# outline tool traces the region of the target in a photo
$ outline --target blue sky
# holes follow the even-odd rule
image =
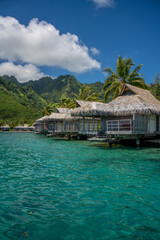
[[[25,81],[30,78],[36,79],[44,75],[49,75],[55,77],[61,74],[73,74],[80,82],[91,82],[100,81],[104,82],[105,76],[102,71],[104,67],[109,66],[115,69],[116,60],[118,55],[125,57],[132,57],[136,65],[143,64],[142,72],[147,83],[152,82],[156,73],[160,71],[160,0],[154,0],[82,0],[27,0],[0,0],[1,15],[0,24],[0,57],[1,61],[0,68],[0,74],[6,73],[8,74],[15,73],[16,77],[21,81]],[[30,29],[36,29],[37,35],[31,36]],[[30,20],[32,22],[31,27],[27,31]],[[54,27],[51,30],[48,24],[50,24]],[[41,21],[45,21],[46,23],[40,24]],[[43,49],[44,42],[47,42]],[[35,18],[39,20],[31,20]],[[8,16],[12,18],[5,18]]]

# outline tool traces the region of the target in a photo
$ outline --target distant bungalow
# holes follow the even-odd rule
[[[49,116],[46,116],[40,119],[35,122],[35,128],[38,123],[45,128],[46,126],[46,131],[51,133],[58,134],[62,133],[70,134],[74,133],[78,136],[98,136],[102,135],[109,139],[113,138],[120,139],[135,139],[139,142],[139,139],[148,138],[154,138],[160,134],[160,102],[147,90],[142,89],[125,83],[120,94],[116,99],[108,103],[93,102],[87,101],[77,101],[77,108],[71,110],[62,108],[57,109],[58,113],[54,113]]]
[[[9,125],[5,125],[0,127],[0,131],[9,131],[10,127]]]
[[[29,127],[26,123],[25,125],[19,125],[14,128],[13,131],[18,132],[30,132],[34,131],[34,127],[32,126]]]

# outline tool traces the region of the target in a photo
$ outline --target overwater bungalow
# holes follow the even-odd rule
[[[25,125],[19,125],[14,128],[13,131],[18,132],[30,132],[34,131],[34,127],[32,126],[29,127],[26,123]]]
[[[33,125],[35,128],[35,133],[38,134],[44,134],[48,132],[48,126],[45,122],[45,119],[49,116],[44,116],[41,118],[36,120],[34,124]]]
[[[82,117],[78,117],[72,116],[72,113],[73,109],[63,108],[57,108],[57,113],[54,113],[45,118],[45,121],[44,121],[48,126],[48,133],[52,134],[53,135],[77,135],[75,136],[81,135],[80,132],[80,126],[82,119]],[[80,107],[84,107],[89,104],[91,104],[91,102],[89,101],[76,100],[77,109]],[[91,118],[87,118],[88,122],[89,121],[93,120]]]
[[[55,135],[59,135],[59,134],[63,135],[72,134],[78,134],[79,128],[79,118],[77,117],[72,117],[71,114],[71,110],[67,110],[69,111],[66,113],[54,113],[49,116],[45,119],[45,123],[48,124],[48,133]]]
[[[79,128],[79,117],[75,117],[71,116],[71,113],[73,109],[65,108],[56,108],[57,112],[52,114],[48,116],[45,116],[35,121],[34,125],[35,127],[35,133],[43,133],[47,134],[48,133],[51,135],[56,135],[77,134],[78,136]],[[87,105],[90,102],[86,101],[84,101],[76,100],[77,108],[80,107]]]
[[[57,123],[58,121],[60,125],[61,123],[61,118],[58,116],[62,116],[61,117],[65,115],[69,110],[68,108],[57,108],[57,113],[53,113],[48,116],[44,116],[42,117],[43,118],[37,119],[33,125],[35,128],[35,133],[42,134],[53,133],[55,128],[57,128]],[[57,121],[55,121],[56,119],[56,115],[57,117]]]
[[[91,102],[83,106],[73,110],[71,114],[73,116],[83,117],[83,120],[81,120],[79,132],[81,134],[89,134],[91,135],[106,134],[106,136],[114,137],[138,139],[148,137],[153,137],[160,134],[160,102],[147,90],[142,89],[125,83],[119,96],[119,97],[109,103],[105,103]],[[87,120],[88,117],[92,117],[92,122]]]
[[[8,124],[7,125],[1,126],[0,127],[0,131],[9,131],[10,127]]]

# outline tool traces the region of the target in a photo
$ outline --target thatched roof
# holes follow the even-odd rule
[[[118,97],[114,100],[109,103],[102,103],[94,102],[90,103],[87,105],[76,109],[72,111],[71,115],[74,116],[126,116],[134,114],[160,114],[160,101],[159,101],[147,90],[142,89],[132,86],[128,84],[124,84],[120,96]]]
[[[81,100],[76,100],[77,107],[85,107],[87,105],[93,103],[91,101]]]
[[[151,104],[159,105],[160,103],[160,101],[153,96],[150,91],[140,88],[127,84],[124,84],[124,85],[120,94],[122,96],[124,95],[129,91],[135,94],[140,96],[144,102],[153,103]]]
[[[60,120],[59,121],[67,120],[70,121],[77,120],[80,118],[71,116],[71,111],[67,113],[54,113],[46,117],[48,118],[45,118],[45,122],[54,120],[56,121]]]
[[[28,125],[26,124],[24,125],[19,125],[14,128],[15,129],[22,128],[20,129],[28,128]]]
[[[8,125],[0,126],[1,130],[2,129],[10,128],[11,127],[7,124]]]
[[[37,119],[33,125],[34,127],[37,124],[41,124],[45,122],[51,121],[52,120],[56,120],[54,121],[59,120],[59,121],[68,120],[78,120],[79,118],[72,116],[71,117],[71,112],[75,109],[63,108],[57,108],[57,113],[53,113],[48,116],[44,116],[39,119]],[[88,101],[76,100],[77,104],[77,106],[85,106],[92,103],[93,102]]]
[[[45,120],[46,118],[47,120],[48,116],[44,116],[40,118],[35,121],[33,125],[34,126],[37,124],[43,123]]]
[[[28,129],[32,129],[36,128],[32,125],[33,126],[28,127]]]
[[[66,113],[70,112],[70,109],[68,108],[57,108],[57,112],[60,113]]]

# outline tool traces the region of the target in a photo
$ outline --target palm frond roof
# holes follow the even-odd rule
[[[156,114],[160,114],[160,101],[159,101],[147,90],[142,89],[125,83],[120,94],[116,99],[108,103],[91,102],[88,104],[82,107],[73,110],[71,114],[73,116],[126,116],[134,114]]]
[[[53,121],[54,119],[54,121],[58,120],[61,121],[65,120],[72,121],[77,120],[80,118],[78,117],[71,116],[71,114],[72,110],[69,111],[71,112],[65,113],[53,113],[45,118],[44,122]]]
[[[10,128],[10,126],[8,124],[0,127],[1,129]]]
[[[14,128],[15,129],[21,128],[22,129],[28,128],[28,124],[24,124],[26,125],[19,125]]]
[[[68,108],[57,108],[57,112],[60,113],[66,113],[70,112],[70,109]]]
[[[92,101],[80,100],[76,100],[77,106],[78,107],[85,107],[87,105],[92,103]]]

